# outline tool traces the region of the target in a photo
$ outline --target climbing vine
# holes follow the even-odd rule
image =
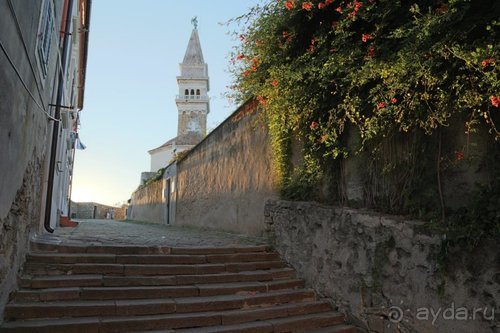
[[[264,110],[263,118],[269,129],[274,157],[274,168],[283,196],[293,199],[314,199],[314,189],[325,180],[340,193],[337,198],[342,201],[342,182],[337,174],[343,162],[356,154],[365,154],[365,180],[372,188],[364,188],[366,203],[388,212],[413,214],[421,217],[438,216],[427,213],[440,213],[441,219],[445,218],[441,172],[468,160],[474,155],[468,149],[459,149],[451,156],[442,153],[443,134],[452,123],[468,135],[486,131],[494,150],[498,151],[500,111],[499,54],[500,2],[495,0],[324,0],[320,1],[268,0],[232,22],[240,25],[234,36],[241,42],[231,56],[231,71],[234,75],[231,97],[240,102],[252,97],[256,98]],[[447,216],[456,226],[453,232],[447,231],[455,239],[470,235],[472,224],[465,221],[477,221],[479,238],[469,240],[475,243],[483,235],[495,232],[500,235],[498,210],[483,207],[488,196],[498,198],[494,188],[487,185],[474,194],[469,207]],[[291,164],[293,141],[300,141],[302,165],[298,167]],[[390,142],[406,142],[396,155]],[[490,222],[479,222],[484,217]],[[491,169],[499,169],[496,163]]]
[[[500,138],[496,122],[500,100],[498,74],[498,36],[500,4],[495,0],[403,1],[365,0],[285,1],[273,0],[255,8],[249,14],[237,19],[244,27],[238,34],[241,44],[233,53],[232,68],[235,80],[233,97],[241,101],[255,95],[265,109],[276,159],[275,169],[283,184],[289,183],[293,172],[287,162],[289,139],[294,136],[303,141],[306,159],[305,174],[312,174],[321,168],[322,160],[347,156],[352,150],[344,144],[342,138],[348,130],[356,129],[363,148],[368,142],[391,136],[396,132],[409,133],[416,130],[431,134],[448,123],[453,116],[460,114],[466,119],[464,126],[467,131],[473,131],[484,125],[495,139]]]

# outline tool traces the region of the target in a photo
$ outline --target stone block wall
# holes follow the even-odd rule
[[[71,202],[71,219],[107,219],[107,213],[113,212],[113,220],[124,220],[126,217],[126,211],[129,205],[124,205],[120,207],[109,206],[93,202]]]
[[[301,277],[321,294],[329,298],[358,325],[370,332],[412,332],[441,333],[500,332],[500,245],[496,243],[484,244],[472,253],[460,248],[451,257],[451,266],[443,270],[439,260],[441,238],[423,233],[422,222],[374,213],[370,211],[333,207],[307,202],[269,201],[265,208],[266,226],[269,235],[278,251],[298,272]]]
[[[134,220],[158,223],[163,223],[166,206],[166,201],[163,194],[164,190],[164,180],[160,179],[135,191],[132,195],[131,204],[128,209],[127,218]]]
[[[176,202],[175,224],[214,228],[253,235],[261,235],[264,231],[264,219],[262,214],[266,200],[270,198],[276,198],[276,194],[271,165],[271,152],[268,143],[268,137],[267,128],[259,123],[257,106],[254,101],[249,101],[243,105],[205,138],[202,142],[193,148],[177,165]]]

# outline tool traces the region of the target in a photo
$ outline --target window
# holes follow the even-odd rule
[[[189,95],[189,90],[187,89],[185,89],[184,95]]]
[[[41,70],[42,76],[44,79],[47,76],[50,51],[51,50],[52,38],[55,30],[54,25],[54,9],[52,0],[45,0],[42,4],[42,9],[40,19],[39,27],[37,37],[37,43],[36,52],[39,65]]]
[[[194,89],[191,89],[191,93],[189,94],[194,95]]]
[[[197,89],[196,91],[196,95],[199,96],[200,94],[200,89]]]

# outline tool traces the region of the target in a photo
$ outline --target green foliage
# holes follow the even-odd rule
[[[156,173],[156,174],[149,178],[144,180],[142,185],[138,188],[142,188],[147,186],[161,179],[162,179],[163,176],[166,168],[160,168]]]
[[[395,0],[327,0],[321,1],[269,0],[236,20],[242,30],[234,34],[241,39],[241,45],[234,51],[231,68],[235,82],[232,97],[241,102],[255,95],[265,111],[264,117],[269,129],[274,157],[274,168],[284,197],[296,200],[315,199],[319,182],[329,177],[333,193],[339,193],[338,198],[343,203],[342,180],[338,176],[339,162],[357,154],[366,158],[364,205],[395,213],[407,213],[424,218],[435,217],[438,212],[445,213],[440,185],[440,174],[447,164],[447,157],[441,154],[441,134],[453,121],[460,120],[467,134],[483,130],[488,131],[493,142],[500,139],[500,132],[496,124],[500,118],[499,50],[500,2],[495,0]],[[447,225],[441,221],[440,231],[447,236],[443,251],[465,240],[471,247],[487,236],[499,236],[498,207],[500,182],[484,185],[470,200],[471,205],[456,212],[447,212]],[[303,166],[296,170],[291,162],[291,138],[301,141]],[[355,133],[357,140],[355,145],[347,141],[348,133]],[[391,142],[407,142],[403,149],[395,149]]]
[[[191,150],[192,149],[188,149],[183,151],[182,151],[176,154],[174,158],[174,161],[179,162],[185,158]]]
[[[490,113],[499,111],[494,105],[499,91],[498,70],[499,66],[497,33],[499,25],[500,2],[492,0],[475,1],[463,0],[435,1],[339,1],[291,1],[271,0],[238,20],[245,25],[240,35],[241,45],[234,53],[235,94],[232,96],[241,101],[255,95],[265,108],[276,159],[275,167],[278,176],[284,179],[291,175],[287,158],[287,137],[294,135],[304,142],[306,155],[314,156],[318,162],[312,168],[318,168],[321,159],[345,157],[350,149],[341,142],[347,128],[358,129],[362,149],[368,142],[377,142],[398,132],[405,133],[420,129],[429,135],[442,126],[447,126],[450,118],[456,114],[466,115],[468,131],[473,131],[482,122],[486,124],[493,136],[498,139],[500,134]],[[311,3],[311,9],[303,9],[303,3]]]
[[[451,213],[447,219],[447,223],[439,225],[436,228],[444,234],[442,250],[442,256],[444,259],[448,258],[448,253],[458,249],[474,250],[484,239],[492,239],[496,240],[500,239],[500,170],[497,165],[500,158],[500,151],[491,151],[485,163],[485,168],[492,169],[492,179],[488,182],[484,184],[478,184],[476,192],[471,193],[470,204]]]

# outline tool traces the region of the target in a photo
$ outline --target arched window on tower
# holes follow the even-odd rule
[[[199,96],[200,96],[200,89],[197,89],[196,91],[196,95]]]
[[[185,96],[189,95],[189,90],[187,89],[185,89],[184,95],[187,95]]]
[[[191,89],[191,93],[190,94],[194,96],[195,92],[194,93],[194,89]]]

